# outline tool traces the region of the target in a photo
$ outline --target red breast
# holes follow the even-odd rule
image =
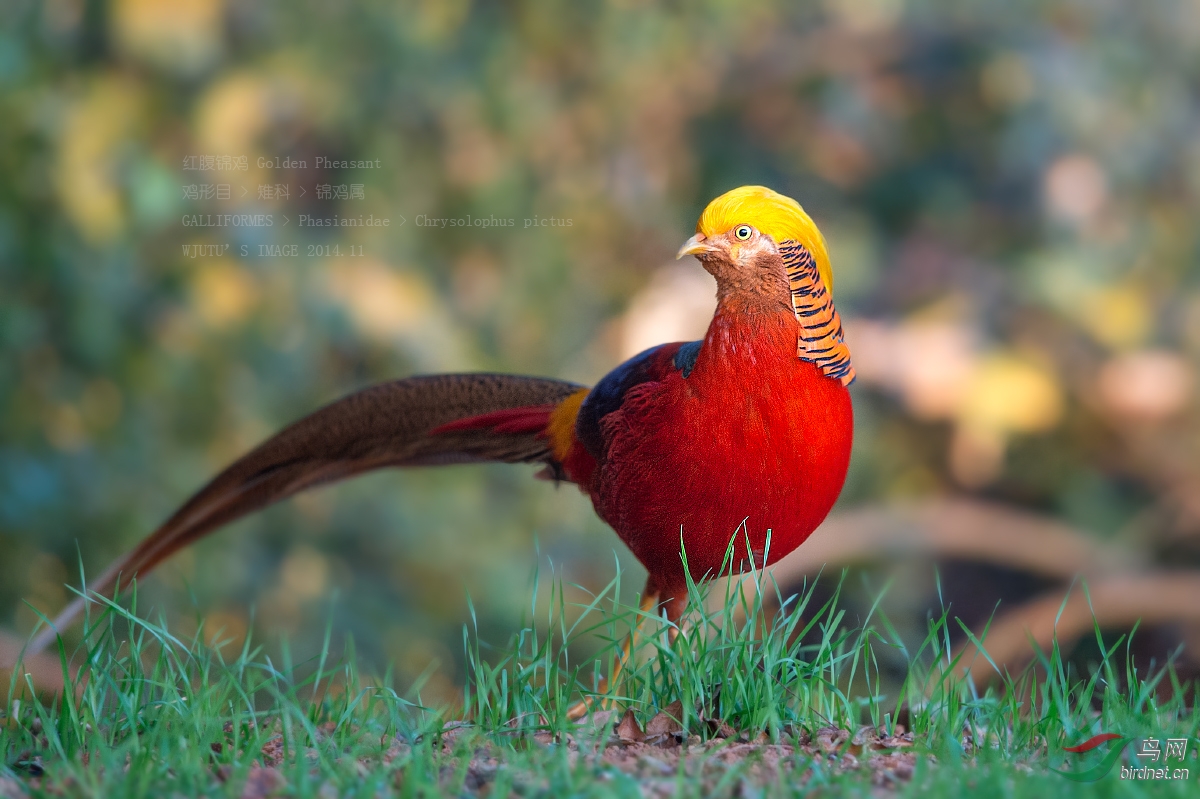
[[[731,313],[726,310],[714,318],[689,377],[673,369],[662,379],[631,390],[621,408],[602,420],[611,442],[604,464],[584,480],[597,510],[650,571],[651,577],[665,589],[682,587],[681,535],[693,579],[719,571],[729,543],[736,536],[735,559],[763,564],[768,529],[771,533],[768,562],[774,562],[801,544],[828,514],[844,483],[852,441],[853,416],[848,390],[811,362],[796,358],[797,322],[791,313]]]

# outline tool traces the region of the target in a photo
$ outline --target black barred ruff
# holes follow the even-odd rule
[[[812,254],[802,245],[793,241],[784,241],[779,248],[791,288],[792,302],[801,330],[798,340],[798,357],[815,363],[826,376],[836,379],[848,386],[856,377],[844,336],[840,316],[833,303],[831,295],[824,285]]]

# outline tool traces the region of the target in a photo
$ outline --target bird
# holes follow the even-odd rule
[[[484,373],[415,376],[364,388],[289,425],[219,473],[132,550],[114,562],[87,586],[93,594],[112,593],[196,540],[245,515],[310,488],[378,469],[489,461],[542,464],[541,477],[575,484],[648,572],[640,608],[677,626],[686,608],[689,577],[697,583],[720,572],[735,535],[745,544],[738,566],[764,568],[800,546],[827,516],[845,484],[853,437],[853,412],[849,387],[855,376],[841,321],[832,299],[833,275],[826,243],[816,224],[796,200],[763,186],[739,186],[711,200],[676,257],[693,256],[717,283],[717,308],[702,340],[659,344],[620,364],[591,387],[557,379]],[[41,651],[80,615],[89,597],[82,591],[27,648],[27,654]],[[609,683],[630,654],[632,633]]]

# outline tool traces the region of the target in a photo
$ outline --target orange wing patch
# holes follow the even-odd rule
[[[546,433],[556,460],[560,463],[564,461],[575,439],[575,425],[579,410],[590,389],[584,388],[573,393],[560,402],[552,411],[549,422],[546,428]]]
[[[780,242],[779,248],[791,286],[792,303],[801,328],[798,343],[798,357],[815,363],[825,375],[841,381],[843,385],[849,385],[856,377],[844,336],[840,316],[833,304],[831,296],[824,283],[812,254],[803,246],[794,241]]]

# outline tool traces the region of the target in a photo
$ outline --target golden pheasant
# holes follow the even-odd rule
[[[560,380],[496,374],[459,374],[412,377],[367,388],[327,406],[285,428],[221,472],[135,548],[92,581],[92,590],[103,593],[148,571],[182,547],[244,515],[309,488],[376,469],[490,461],[542,463],[552,477],[576,483],[648,571],[642,607],[664,606],[668,620],[678,621],[686,598],[686,568],[697,581],[718,571],[736,530],[749,539],[748,560],[762,567],[799,547],[825,517],[842,489],[850,455],[853,421],[848,385],[855,376],[831,294],[832,271],[822,234],[796,201],[763,187],[746,185],[711,201],[678,256],[692,255],[716,278],[718,307],[703,340],[655,346],[620,365],[590,389]],[[79,597],[59,615],[54,628],[62,630],[84,607]],[[50,628],[30,646],[36,652],[54,638]]]

